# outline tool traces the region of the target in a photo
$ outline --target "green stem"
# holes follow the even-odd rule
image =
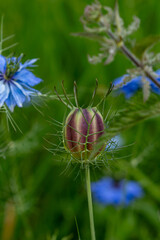
[[[88,165],[87,165],[85,170],[86,184],[87,190],[88,204],[89,212],[90,224],[91,234],[91,238],[92,240],[96,240],[95,231],[94,223],[93,208],[92,200],[91,189],[90,173],[90,169]]]

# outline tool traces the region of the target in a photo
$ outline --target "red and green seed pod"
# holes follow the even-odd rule
[[[67,117],[65,122],[64,129],[64,144],[65,146],[68,150],[75,158],[83,160],[87,160],[90,156],[95,146],[98,142],[98,140],[104,133],[104,125],[103,118],[99,111],[98,112],[96,108],[93,108],[89,107],[85,109],[81,109],[77,108],[72,110]],[[103,146],[94,154],[94,158],[95,157],[101,153],[104,148]]]

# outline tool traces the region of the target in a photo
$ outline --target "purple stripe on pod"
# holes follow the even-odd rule
[[[74,152],[75,150],[76,152],[77,138],[77,132],[75,131],[76,129],[76,114],[78,111],[78,109],[75,109],[75,110],[71,112],[68,116],[66,120],[65,129],[65,137],[64,135],[66,146],[69,150]]]
[[[101,112],[96,112],[96,111],[94,108],[93,110],[96,114],[96,120],[97,132],[96,137],[97,135],[97,141],[104,133],[104,127],[103,118],[101,114],[99,113]],[[99,152],[96,154],[100,154],[98,153],[100,152],[104,149],[105,145],[102,145],[102,147],[100,147]]]
[[[93,146],[95,143],[96,137],[95,133],[96,131],[95,118],[95,114],[92,109],[88,109],[88,113],[90,117],[88,118],[90,118],[89,123],[89,130],[87,140],[87,148],[89,151],[93,150]]]
[[[87,143],[87,139],[88,127],[90,119],[89,118],[88,110],[86,109],[82,109],[81,112],[81,118],[80,127],[80,131],[83,135],[82,137],[81,135],[80,143],[80,147],[81,151],[84,151],[85,150],[85,146]]]

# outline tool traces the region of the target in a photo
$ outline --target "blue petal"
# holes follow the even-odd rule
[[[122,76],[115,79],[113,83],[114,85],[115,86],[123,82],[123,81],[126,76],[130,76],[126,74]]]
[[[25,90],[26,93],[30,95],[34,95],[33,94],[35,95],[35,93],[39,95],[41,95],[41,92],[29,86],[29,85],[22,82],[18,80],[17,79],[16,83],[20,84]]]
[[[7,64],[6,59],[4,56],[0,55],[0,71],[1,73],[5,73]]]
[[[2,86],[3,92],[0,93],[0,107],[2,107],[6,99],[8,98],[9,92],[10,91],[8,83],[3,82],[5,81],[0,81],[0,89]]]
[[[22,104],[26,102],[29,102],[30,100],[30,91],[28,91],[21,86],[18,82],[14,82],[13,84],[12,82],[12,88],[13,86],[17,87],[16,92],[18,88],[18,90],[20,94],[21,102]],[[7,100],[6,99],[6,103],[10,110],[13,111],[15,106],[18,105],[20,107],[22,106],[20,103],[20,106],[17,104],[17,101],[13,95],[13,93],[10,93],[10,94]],[[17,92],[16,93],[17,95]],[[17,96],[18,98],[18,95]]]
[[[130,204],[134,199],[139,198],[143,196],[143,191],[141,187],[137,182],[133,181],[127,181],[122,180],[118,182],[117,183],[114,179],[108,178],[104,178],[100,180],[100,181],[92,183],[91,187],[94,199],[94,200],[103,205],[111,205],[109,204],[116,206],[122,205],[122,204],[126,206]]]
[[[126,98],[130,98],[137,90],[141,88],[142,84],[141,83],[141,77],[136,77],[138,78],[133,79],[129,82],[125,84],[122,88],[122,92],[125,94]]]
[[[94,182],[91,184],[92,191],[96,191],[102,188],[102,189],[107,188],[107,189],[112,186],[113,182],[112,178],[102,178],[100,181]]]
[[[14,108],[17,104],[11,93],[10,93],[8,97],[5,102],[9,109],[13,112],[14,110]]]
[[[127,99],[128,99],[133,96],[136,91],[142,87],[141,76],[134,78],[128,82],[118,89],[116,90],[120,93],[123,93]],[[116,86],[117,85],[121,83],[123,83],[124,77],[129,75],[125,75],[123,76],[118,78],[114,80],[113,84]]]
[[[119,147],[123,145],[123,140],[121,136],[117,135],[118,136],[113,137],[107,144],[105,149],[108,151],[116,149],[116,147]]]
[[[18,107],[22,107],[24,102],[26,101],[26,97],[20,88],[18,87],[12,82],[10,85],[12,95]]]
[[[154,93],[159,94],[160,94],[160,88],[153,83],[149,78],[148,80],[150,83],[151,89]],[[158,76],[157,81],[160,82],[160,77],[159,78]],[[159,71],[155,72],[158,74],[157,72]]]
[[[24,96],[25,95],[26,96],[29,101],[30,99],[29,94],[27,90],[23,88],[23,86],[16,81],[14,81],[14,85],[19,89],[20,89]]]
[[[33,64],[39,59],[30,59],[32,60],[27,60],[23,65],[21,62],[19,70],[20,71],[25,68],[30,67],[34,67],[34,65]]]
[[[7,62],[9,65],[12,61],[12,63],[16,63],[17,62],[17,58],[15,57],[9,57],[11,58],[7,58]],[[18,57],[18,59],[19,59],[19,58]]]
[[[142,83],[141,78],[143,77],[139,76],[135,78],[134,78],[124,85],[117,90],[118,93],[123,93],[127,99],[131,98],[136,92],[138,89],[142,88]],[[152,92],[157,93],[155,94],[160,94],[160,89],[148,78],[146,78],[150,83],[151,88]],[[128,75],[124,75],[124,76],[118,78],[114,80],[113,84],[116,86],[117,85],[123,82],[125,76],[129,76]],[[156,74],[159,76],[155,79],[160,82],[160,69],[156,71]]]
[[[4,80],[1,80],[0,83],[0,95],[5,91],[5,87]]]
[[[38,84],[43,80],[39,78],[38,78],[32,73],[28,70],[24,69],[16,73],[15,74],[13,77],[15,80],[18,80],[31,86],[34,86]]]
[[[136,90],[132,91],[131,91],[127,90],[129,91],[124,91],[124,96],[125,94],[126,99],[130,99],[136,92]],[[137,88],[137,90],[138,90],[138,89]]]
[[[158,69],[157,71],[156,69],[156,74],[159,75],[160,78],[160,69]]]
[[[131,197],[138,198],[143,196],[143,192],[141,187],[137,182],[133,181],[128,181],[130,182],[127,182],[126,186],[126,190],[127,194],[131,196]]]

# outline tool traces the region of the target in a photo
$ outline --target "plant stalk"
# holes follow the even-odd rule
[[[91,238],[92,240],[96,240],[95,231],[94,223],[93,208],[92,198],[91,189],[90,173],[90,169],[89,165],[87,165],[85,171],[86,182],[87,192],[88,201],[89,215],[90,222]]]
[[[134,65],[142,69],[147,77],[150,78],[151,81],[154,82],[155,85],[160,88],[160,84],[151,73],[147,70],[145,68],[142,62],[127,48],[121,40],[121,39],[114,35],[114,33],[110,30],[108,30],[107,33],[116,43],[125,56],[134,63]]]

